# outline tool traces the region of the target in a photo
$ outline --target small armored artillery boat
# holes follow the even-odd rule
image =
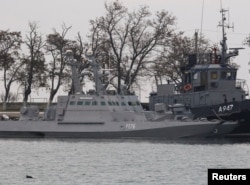
[[[106,90],[102,84],[102,74],[99,66],[93,57],[89,61],[89,71],[92,73],[95,80],[95,90],[87,93],[83,93],[81,84],[79,79],[80,75],[77,69],[80,64],[73,58],[72,54],[69,50],[67,53],[67,60],[72,69],[72,77],[74,93],[66,96],[58,96],[57,106],[49,106],[41,117],[37,106],[25,106],[21,108],[19,121],[10,120],[7,115],[3,115],[0,124],[0,137],[23,138],[105,138],[142,138],[165,139],[212,137],[219,137],[224,136],[236,128],[238,124],[236,121],[210,120],[193,116],[187,108],[181,104],[177,104],[169,106],[162,103],[155,104],[155,111],[144,111],[137,97],[137,96],[125,93],[121,94],[116,94],[116,92]]]

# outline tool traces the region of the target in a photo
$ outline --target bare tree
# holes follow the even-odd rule
[[[103,32],[103,35],[107,36],[107,38],[106,42],[108,42],[112,53],[115,58],[114,59],[114,63],[116,71],[117,83],[117,89],[118,93],[121,93],[121,89],[122,71],[121,65],[124,55],[127,39],[129,32],[129,28],[131,21],[128,17],[127,8],[124,7],[119,1],[115,1],[115,2],[108,4],[106,2],[105,7],[107,13],[105,17],[101,17],[98,21],[98,24]]]
[[[10,92],[11,86],[14,82],[18,80],[19,76],[17,75],[22,64],[19,59],[19,52],[20,46],[22,42],[21,33],[19,32],[11,32],[7,30],[8,31],[0,31],[0,67],[3,68],[3,77],[4,87],[5,91],[3,99],[3,110],[7,109],[6,108],[6,103],[8,100],[10,96]]]
[[[132,55],[130,59],[131,61],[129,67],[127,71],[125,80],[125,84],[128,84],[126,89],[129,89],[133,82],[136,82],[136,77],[140,75],[141,76],[145,75],[145,72],[142,72],[146,69],[155,61],[157,53],[161,50],[160,48],[169,46],[174,30],[172,27],[175,23],[175,17],[174,17],[164,10],[156,13],[156,16],[152,21],[149,16],[151,15],[147,7],[142,7],[139,11],[132,14],[130,14],[131,20],[133,17],[133,22],[132,26],[130,30],[129,39],[129,50]]]
[[[187,65],[189,60],[189,55],[192,54],[197,54],[197,46],[198,48],[201,56],[208,50],[209,46],[209,41],[205,39],[205,37],[204,36],[200,38],[200,44],[198,47],[197,42],[197,38],[192,38],[182,35],[185,33],[182,32],[174,34],[170,41],[170,45],[166,47],[165,46],[161,49],[163,49],[154,64],[149,69],[149,73],[154,77],[156,84],[157,85],[168,82],[171,82],[178,86],[176,87],[181,87],[182,79],[183,73],[182,75],[181,67],[183,67]]]
[[[174,36],[171,41],[171,47],[164,47],[163,50],[157,59],[155,64],[151,67],[153,67],[153,71],[157,86],[160,82],[161,85],[165,80],[173,82],[177,84],[181,82],[181,75],[180,66],[186,65],[188,61],[188,55],[192,53],[191,48],[191,46],[192,42],[190,38],[182,36],[182,32]]]
[[[133,13],[128,12],[127,8],[123,6],[121,2],[115,1],[114,3],[105,3],[106,15],[91,21],[92,30],[91,40],[91,44],[95,57],[99,54],[104,54],[109,57],[109,65],[116,69],[112,72],[113,76],[113,79],[117,78],[117,85],[116,85],[118,93],[121,93],[122,88],[121,86],[123,81],[127,91],[133,83],[136,83],[137,77],[144,74],[142,69],[147,68],[148,64],[153,62],[153,54],[157,48],[164,44],[166,44],[172,34],[173,30],[172,26],[175,24],[175,18],[165,11],[157,12],[156,16],[153,20],[147,7],[142,7],[137,11],[131,12]]]
[[[66,39],[66,36],[71,27],[67,27],[64,23],[62,26],[62,32],[60,33],[55,30],[53,34],[51,34],[47,35],[46,43],[45,48],[47,52],[51,56],[52,60],[49,63],[48,68],[48,72],[47,76],[50,78],[50,82],[51,84],[49,85],[50,91],[49,104],[53,101],[54,97],[58,91],[61,85],[62,85],[63,79],[65,79],[65,70],[66,62],[64,57],[64,53],[67,48],[68,46],[69,48],[69,40]]]
[[[40,33],[38,33],[38,24],[34,22],[30,22],[29,25],[29,31],[24,42],[24,43],[27,47],[28,51],[28,55],[23,57],[24,67],[22,73],[22,80],[21,82],[24,86],[24,105],[26,105],[28,100],[28,97],[31,93],[32,89],[32,85],[41,85],[41,80],[45,80],[43,78],[43,74],[45,71],[45,61],[44,54],[42,49],[44,45],[44,42]]]
[[[66,89],[69,89],[70,93],[74,91],[73,90],[72,83],[70,87],[68,82],[71,80],[71,73],[69,69],[66,64],[65,55],[64,57],[65,51],[69,49],[73,52],[73,58],[80,62],[84,62],[82,56],[85,51],[85,47],[81,36],[79,32],[77,35],[76,40],[72,40],[66,39],[67,34],[71,28],[71,26],[67,27],[64,23],[62,26],[62,32],[60,33],[55,30],[53,34],[51,34],[47,35],[46,43],[45,45],[45,49],[50,56],[51,56],[51,60],[48,65],[48,72],[47,76],[49,77],[50,81],[49,87],[50,91],[49,104],[52,102],[55,96],[59,89],[63,84]],[[78,69],[81,70],[83,69]]]
[[[243,44],[244,45],[248,46],[250,49],[250,34],[244,39]],[[250,65],[250,61],[248,64]],[[250,74],[250,69],[249,72]]]
[[[250,47],[250,33],[249,36],[248,36],[244,39],[243,44],[249,47]]]

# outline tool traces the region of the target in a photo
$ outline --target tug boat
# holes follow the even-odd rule
[[[226,18],[224,13],[228,10],[221,9],[222,19],[220,25],[222,28],[222,33],[221,50],[219,51],[215,48],[210,52],[203,55],[201,60],[196,54],[190,54],[188,65],[179,67],[182,73],[182,82],[179,84],[168,84],[158,85],[156,93],[150,93],[149,110],[154,110],[154,105],[157,103],[172,104],[180,103],[190,108],[195,117],[205,117],[208,119],[218,119],[238,121],[240,126],[227,136],[232,137],[250,137],[250,100],[246,98],[249,94],[246,80],[236,78],[238,69],[237,65],[231,62],[231,58],[235,57],[239,54],[239,50],[245,48],[231,48],[227,49],[225,28],[229,26],[225,22]]]

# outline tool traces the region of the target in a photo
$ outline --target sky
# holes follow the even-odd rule
[[[239,65],[238,78],[241,79],[246,79],[250,89],[250,82],[249,73],[250,65],[248,65],[250,58],[250,49],[242,45],[243,40],[250,34],[250,25],[249,21],[250,13],[249,9],[250,5],[250,0],[119,0],[131,11],[138,9],[140,6],[147,5],[152,13],[165,9],[177,18],[177,22],[176,29],[185,32],[185,35],[192,37],[196,29],[203,33],[213,43],[219,43],[221,39],[221,29],[218,25],[221,18],[220,10],[221,6],[225,9],[229,9],[229,16],[230,26],[234,25],[234,29],[227,30],[228,43],[228,47],[245,47],[246,49],[240,51],[240,55],[233,61]],[[113,2],[110,0],[29,0],[0,0],[0,30],[21,31],[24,35],[28,30],[28,22],[37,22],[39,26],[39,31],[44,35],[52,33],[53,28],[60,32],[62,23],[73,27],[68,34],[68,38],[74,39],[79,31],[84,40],[90,29],[89,20],[105,15],[104,2]],[[145,99],[149,94],[144,94]],[[148,89],[149,92],[154,89]]]

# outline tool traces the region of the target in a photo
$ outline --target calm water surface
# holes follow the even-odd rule
[[[238,143],[234,143],[227,141],[212,143],[183,143],[156,141],[107,140],[39,140],[31,140],[1,139],[0,144],[1,151],[0,154],[0,185],[78,185],[82,184],[99,185],[129,185],[163,185],[167,184],[174,185],[181,185],[185,184],[190,185],[207,185],[207,168],[250,168],[250,142]],[[26,174],[31,176],[34,178],[26,178]]]

